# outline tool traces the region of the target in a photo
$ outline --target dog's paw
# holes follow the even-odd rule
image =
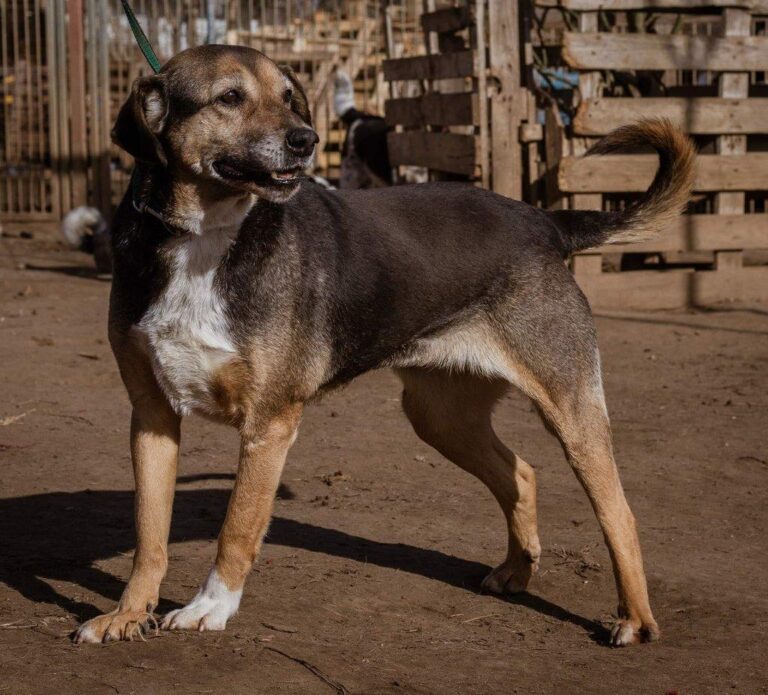
[[[653,621],[647,622],[643,622],[639,620],[621,619],[615,623],[612,629],[609,642],[611,646],[618,647],[628,646],[634,644],[657,641],[660,637],[660,631],[657,624]]]
[[[77,630],[73,638],[74,644],[103,643],[123,640],[127,641],[140,640],[144,641],[148,635],[157,634],[158,630],[158,624],[152,614],[145,611],[116,611],[98,616],[81,625]]]
[[[513,560],[508,559],[490,572],[482,582],[482,590],[501,595],[519,593],[526,590],[533,575],[538,568],[538,555],[525,554]]]
[[[160,627],[165,630],[187,630],[208,631],[224,630],[228,619],[237,612],[242,594],[242,590],[234,591],[227,588],[214,568],[209,575],[205,583],[193,600],[183,608],[172,611],[164,616]]]

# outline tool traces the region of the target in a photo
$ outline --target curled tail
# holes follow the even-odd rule
[[[684,210],[689,199],[694,177],[695,150],[692,141],[667,119],[647,119],[614,130],[590,149],[586,156],[607,154],[650,146],[658,152],[659,167],[649,188],[641,199],[623,211],[613,212],[567,210],[549,212],[564,238],[566,255],[605,244],[630,243],[654,239]]]

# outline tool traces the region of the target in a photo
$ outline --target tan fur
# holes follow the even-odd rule
[[[524,591],[537,566],[541,552],[537,529],[535,472],[532,467],[504,446],[493,430],[491,420],[492,408],[510,386],[505,381],[440,370],[401,369],[397,372],[404,384],[403,407],[418,436],[456,464],[482,481],[497,499],[507,520],[508,530],[508,554],[506,560],[485,579],[484,587],[498,593]]]
[[[168,241],[159,253],[165,254],[218,241],[214,254],[177,267],[170,263],[169,282],[137,323],[128,327],[113,313],[110,338],[132,406],[131,448],[136,484],[135,519],[138,539],[132,572],[116,610],[85,623],[76,634],[80,643],[134,638],[147,629],[167,566],[167,547],[179,446],[181,412],[200,412],[238,427],[241,438],[239,465],[212,572],[191,603],[165,617],[164,629],[222,629],[237,609],[247,575],[261,547],[288,450],[295,439],[304,404],[314,398],[332,375],[332,338],[302,324],[296,307],[301,298],[288,291],[275,298],[270,321],[244,346],[229,333],[229,319],[215,301],[213,274],[259,191],[258,187],[221,188],[214,178],[196,175],[210,165],[209,151],[248,131],[239,144],[270,139],[264,132],[310,121],[286,106],[293,103],[285,91],[293,78],[262,56],[254,59],[253,72],[225,56],[215,63],[192,65],[201,78],[194,83],[206,98],[234,84],[248,95],[237,118],[222,109],[203,109],[163,131],[174,154],[173,184],[164,215],[189,233]],[[610,427],[603,395],[596,341],[591,322],[571,322],[570,312],[589,312],[581,293],[564,296],[522,292],[454,320],[449,327],[420,338],[389,361],[404,382],[403,408],[419,437],[484,483],[496,498],[506,518],[509,537],[506,559],[485,578],[484,588],[499,593],[525,590],[542,555],[537,528],[535,470],[501,442],[491,426],[492,409],[512,383],[534,400],[548,426],[556,434],[595,511],[611,555],[618,590],[620,618],[611,640],[617,645],[656,638],[659,632],[650,609],[635,522],[623,493],[613,455]],[[602,152],[648,142],[673,153],[673,162],[663,162],[641,208],[610,241],[624,241],[655,232],[682,206],[692,183],[693,150],[670,124],[648,122],[618,130],[593,151]],[[165,117],[154,100],[161,91],[160,77],[142,78],[118,121],[117,134],[141,156],[152,157],[156,145],[132,138],[131,128],[145,130]],[[546,270],[572,279],[558,258]],[[150,100],[150,123],[140,111]],[[194,50],[175,59],[196,61]],[[281,272],[300,272],[294,268],[276,268]],[[319,276],[319,293],[326,278]]]
[[[559,391],[547,386],[521,364],[516,362],[515,369],[525,377],[519,386],[536,403],[545,421],[561,442],[569,463],[589,498],[601,527],[612,561],[619,599],[618,614],[619,620],[613,628],[612,641],[617,645],[658,639],[660,633],[650,607],[639,541],[634,518],[624,495],[613,453],[612,438],[602,387],[586,380],[574,391]]]
[[[669,159],[664,158],[650,187],[640,200],[628,209],[620,226],[605,243],[610,244],[639,242],[656,238],[683,212],[690,198],[695,172],[695,148],[691,140],[668,119],[649,119],[618,128],[603,138],[588,151],[588,156],[612,153],[618,151],[644,149],[649,146],[661,153],[669,153]]]
[[[238,589],[242,587],[258,553],[271,516],[273,503],[288,450],[295,440],[302,411],[301,404],[291,404],[264,425],[243,438],[236,481],[220,536],[215,566],[219,574],[230,589]]]
[[[131,574],[116,609],[108,614],[96,617],[81,626],[75,641],[107,641],[130,639],[146,630],[158,601],[160,585],[167,569],[168,560],[167,548],[176,478],[180,435],[180,418],[171,408],[156,382],[150,366],[141,350],[128,339],[115,342],[113,338],[113,347],[118,358],[119,367],[133,407],[131,422],[131,450],[136,488],[134,514],[137,542]]]

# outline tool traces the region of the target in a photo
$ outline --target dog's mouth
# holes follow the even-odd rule
[[[299,166],[270,170],[252,162],[232,159],[223,159],[213,162],[213,169],[222,179],[245,184],[251,184],[261,187],[271,187],[282,188],[296,186],[304,177],[303,168]]]

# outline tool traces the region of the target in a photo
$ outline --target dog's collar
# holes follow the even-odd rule
[[[131,203],[135,211],[141,215],[147,214],[153,217],[162,223],[167,232],[173,236],[181,236],[186,232],[167,221],[167,220],[162,214],[152,207],[148,205],[142,194],[141,187],[141,179],[138,172],[138,164],[134,169],[131,178]]]

